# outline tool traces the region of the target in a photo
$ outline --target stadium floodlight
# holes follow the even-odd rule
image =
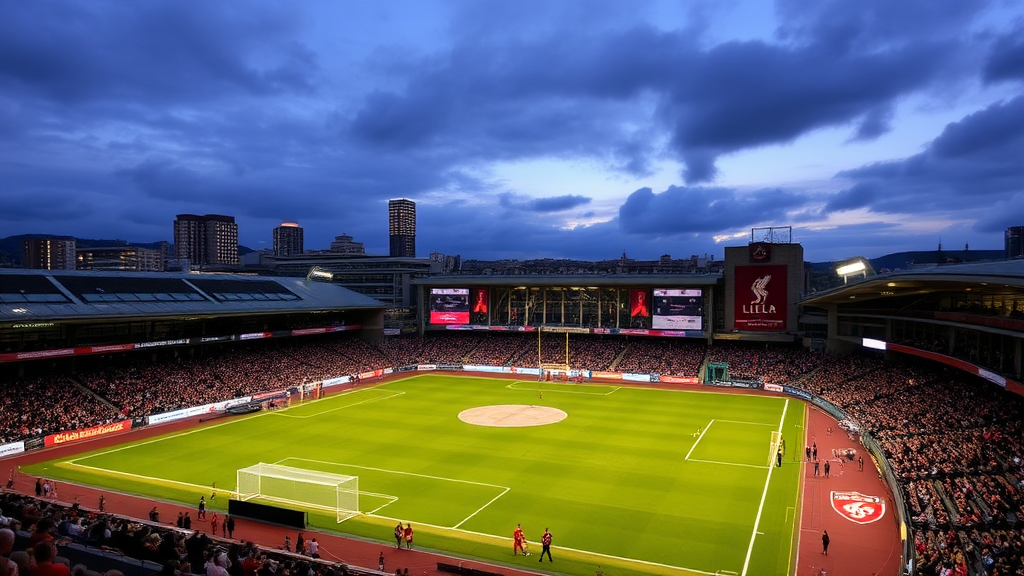
[[[869,262],[865,259],[861,257],[857,257],[852,259],[842,262],[836,266],[835,271],[837,275],[842,277],[845,285],[851,275],[861,274],[865,277],[875,273]]]
[[[245,501],[255,498],[306,508],[336,512],[337,521],[341,522],[357,514],[359,510],[358,498],[359,493],[357,476],[342,475],[272,464],[261,463],[238,470],[236,477],[237,483],[236,490],[239,499]]]

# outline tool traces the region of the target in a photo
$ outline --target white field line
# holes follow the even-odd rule
[[[351,464],[325,461],[295,457],[288,457],[274,463],[275,465],[294,460],[337,466],[347,467],[418,477],[439,480],[476,485],[507,490],[510,488],[505,486],[473,481],[408,472],[371,467]]]
[[[291,415],[284,413],[286,411],[278,412],[271,412],[271,414],[281,417],[299,419],[315,418],[332,412],[382,400],[385,400],[406,394],[406,391],[391,391],[390,395],[365,400],[355,403],[324,410],[307,415],[301,416]],[[369,391],[374,389],[363,389],[362,391]]]
[[[799,517],[798,512],[802,512],[802,507],[805,484],[805,473],[802,468],[798,476],[799,486],[796,498],[794,516],[794,525],[798,527],[803,520]],[[792,567],[793,559],[793,548],[795,544],[799,556],[799,542],[802,536],[802,529],[797,532],[796,538],[790,538],[790,546],[787,573],[788,575]],[[807,423],[809,415],[805,404],[804,409],[804,423]],[[805,438],[805,442],[809,433],[809,428],[799,425],[804,428]]]
[[[65,463],[68,466],[91,470],[103,474],[121,476],[145,480],[158,485],[169,485],[184,486],[190,488],[197,488],[205,491],[209,490],[217,492],[221,492],[230,495],[237,495],[237,491],[218,488],[212,488],[212,486],[195,484],[167,479],[148,476],[108,469],[79,464],[69,461]]]
[[[710,460],[692,459],[687,460],[690,462],[708,463],[711,464],[735,466],[752,468],[759,469],[765,469],[769,466],[748,464],[745,463],[727,462]]]
[[[505,387],[509,389],[525,391],[535,391],[583,395],[596,396],[608,396],[621,389],[621,386],[591,385],[554,384],[554,386],[577,386],[582,387],[591,386],[594,388],[613,388],[606,393],[584,392],[573,390],[563,390],[555,388],[529,387],[518,387],[517,384],[537,384],[529,381],[515,381]]]
[[[706,432],[715,421],[713,418],[709,423],[701,432],[697,440],[688,452],[684,459],[685,460],[689,460],[690,456],[703,437]]]
[[[507,493],[511,489],[507,488],[506,489],[468,516],[458,523],[452,528],[456,529],[482,511],[498,499]]]
[[[200,432],[204,432],[227,425],[236,424],[254,418],[265,416],[273,412],[262,412],[253,416],[237,419],[230,420],[222,423],[204,427],[196,428],[171,435],[158,437],[147,441],[128,444],[93,454],[89,454],[72,460],[68,460],[67,463],[73,464],[81,460],[107,455],[113,453],[146,445],[182,437]]]
[[[771,477],[775,466],[769,466],[768,472],[760,500],[751,537],[741,573],[741,576],[746,576],[749,566],[750,560],[760,521]],[[783,427],[785,416],[788,409],[789,399],[786,399],[778,427],[778,431],[781,435]]]
[[[776,425],[773,423],[751,422],[747,421],[727,420],[719,419],[716,421],[727,423],[750,425],[768,426],[773,427]]]

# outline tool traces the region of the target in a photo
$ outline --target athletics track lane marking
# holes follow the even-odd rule
[[[756,537],[771,477],[775,466],[769,466],[768,472],[762,493],[754,525],[745,560],[742,569],[741,576],[746,576]],[[789,399],[786,399],[778,428],[779,435],[783,429],[785,416],[788,409]]]

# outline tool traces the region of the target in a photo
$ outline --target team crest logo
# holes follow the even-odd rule
[[[751,284],[751,289],[756,299],[751,302],[752,305],[763,304],[768,296],[767,286],[773,276],[770,275],[765,275],[765,276],[758,278]]]
[[[833,509],[846,519],[858,524],[864,525],[879,521],[885,514],[885,501],[881,498],[862,494],[858,492],[843,492],[831,491],[831,501]]]

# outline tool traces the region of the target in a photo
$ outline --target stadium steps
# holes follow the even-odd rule
[[[937,480],[931,480],[932,484],[953,524],[955,525],[960,523],[960,516],[955,505],[947,494],[941,482]]]
[[[75,377],[71,376],[69,379],[83,395],[94,398],[103,405],[108,407],[114,411],[119,413],[120,409],[104,397],[83,384]]]
[[[633,343],[628,343],[622,350],[615,358],[610,365],[608,369],[609,371],[613,371],[617,370],[618,365],[625,356],[631,347]]]

